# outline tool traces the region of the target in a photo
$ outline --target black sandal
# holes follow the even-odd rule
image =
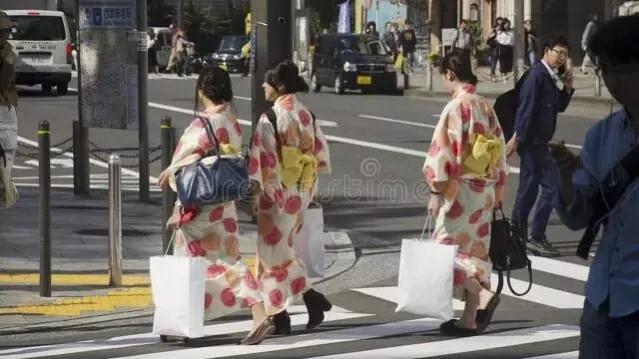
[[[476,317],[477,329],[478,333],[484,332],[487,327],[490,323],[495,310],[498,305],[500,301],[500,297],[498,294],[494,294],[488,302],[485,309],[481,309],[477,311]]]
[[[439,329],[443,334],[455,336],[471,336],[479,334],[478,329],[472,329],[460,327],[455,324],[459,321],[456,319],[452,319],[440,325]]]

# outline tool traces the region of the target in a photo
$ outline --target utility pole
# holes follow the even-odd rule
[[[252,19],[251,42],[251,49],[252,99],[252,121],[254,129],[260,116],[271,105],[265,100],[262,85],[266,70],[284,60],[292,60],[292,38],[291,34],[293,21],[292,16],[292,0],[251,0],[251,15]]]
[[[184,21],[184,0],[178,0],[177,5],[177,28],[179,29],[183,29]]]
[[[139,117],[138,121],[139,157],[139,200],[143,202],[148,202],[150,198],[150,187],[149,179],[150,175],[149,162],[149,141],[147,117],[148,113],[147,87],[148,69],[148,55],[145,41],[139,41],[137,50],[138,72],[138,105]],[[146,41],[147,28],[147,0],[137,0],[137,35]]]
[[[515,0],[515,8],[514,21],[515,29],[514,33],[515,37],[514,67],[513,72],[513,81],[515,85],[523,71],[525,51],[525,40],[524,17],[524,0]]]

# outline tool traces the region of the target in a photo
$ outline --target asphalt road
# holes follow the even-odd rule
[[[578,340],[578,322],[588,264],[573,255],[581,234],[567,231],[554,217],[548,230],[548,237],[562,252],[563,256],[555,260],[533,258],[535,287],[529,295],[519,299],[505,293],[487,337],[453,340],[439,335],[430,321],[406,322],[418,318],[394,313],[400,243],[403,238],[415,238],[423,226],[426,196],[421,176],[421,169],[434,126],[447,99],[408,99],[404,97],[353,93],[339,96],[326,89],[321,93],[302,94],[302,99],[323,122],[324,132],[329,135],[334,174],[322,179],[321,190],[327,228],[348,231],[359,256],[355,266],[349,272],[318,285],[319,289],[331,294],[330,298],[348,314],[336,312],[323,331],[316,334],[273,339],[254,351],[233,345],[224,348],[211,345],[235,343],[244,329],[211,329],[217,336],[196,340],[185,347],[158,343],[153,336],[114,338],[123,335],[150,332],[149,319],[115,323],[75,333],[70,337],[48,341],[45,335],[19,345],[56,344],[52,349],[30,348],[15,352],[10,357],[34,357],[55,355],[60,358],[80,357],[68,348],[82,348],[83,358],[125,357],[153,353],[164,353],[166,357],[217,357],[223,353],[234,353],[243,357],[309,357],[361,351],[361,357],[383,357],[389,353],[382,351],[367,352],[391,347],[399,357],[491,358],[520,358],[575,351]],[[180,132],[192,121],[195,79],[155,79],[149,81],[149,124],[151,147],[160,144],[159,126],[162,115],[170,115]],[[26,91],[21,93],[19,134],[26,140],[34,140],[38,121],[45,119],[51,123],[53,144],[71,136],[71,123],[77,116],[77,97],[73,94],[62,97],[42,97],[38,92]],[[588,128],[610,111],[609,107],[579,103],[560,116],[556,140],[565,140],[577,150]],[[93,128],[89,137],[97,146],[105,150],[137,147],[137,133]],[[235,102],[242,119],[250,120],[250,79],[234,78]],[[69,185],[69,169],[62,160],[60,167],[54,169],[54,183]],[[509,176],[506,209],[510,208],[518,181],[517,174]],[[21,177],[36,176],[37,163],[24,163],[19,161]],[[94,186],[99,187],[104,168],[97,161],[92,168]],[[521,289],[525,275],[516,272],[514,286]],[[130,172],[129,188],[135,190],[135,172]],[[88,344],[61,345],[75,340],[91,340]],[[150,173],[156,177],[161,169],[156,161]],[[388,322],[397,323],[390,326],[375,327]],[[250,130],[244,125],[245,138]],[[123,348],[115,347],[122,344],[132,344]],[[98,351],[96,344],[105,344]],[[510,165],[518,166],[516,158]],[[565,358],[577,357],[568,353]]]

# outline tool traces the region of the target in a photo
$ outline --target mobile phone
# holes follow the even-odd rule
[[[565,75],[567,68],[565,64],[563,65],[561,65],[558,69],[558,73],[559,77],[563,77]]]

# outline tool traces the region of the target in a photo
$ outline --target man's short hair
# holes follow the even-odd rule
[[[552,38],[548,40],[544,43],[544,51],[547,49],[552,49],[556,47],[557,46],[566,47],[570,52],[571,48],[571,47],[567,39],[563,36],[557,36],[559,37]]]
[[[590,38],[587,46],[589,55],[595,65],[600,67],[601,58],[605,57],[614,62],[625,64],[630,63],[634,61],[639,63],[639,33],[639,13],[637,15],[618,17],[602,25]]]
[[[463,24],[468,24],[468,20],[466,19],[461,19],[460,21],[460,25]]]

